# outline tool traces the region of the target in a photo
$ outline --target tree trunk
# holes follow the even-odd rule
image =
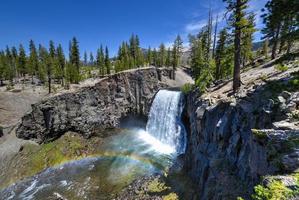
[[[48,89],[50,95],[51,92],[51,78],[49,76],[48,81]]]
[[[212,54],[213,60],[215,58],[215,54],[216,44],[217,35],[218,21],[218,14],[216,18],[215,29],[214,35],[213,46],[213,50]]]
[[[287,45],[287,54],[290,54],[292,45],[292,41],[288,40]]]
[[[212,34],[212,19],[213,21],[212,16],[211,10],[210,8],[209,15],[208,27],[208,31],[207,46],[207,56],[206,60],[208,64],[210,60],[210,50],[211,46]]]
[[[239,89],[241,85],[240,71],[241,61],[241,28],[239,24],[241,20],[241,0],[237,0],[236,9],[236,13],[235,32],[234,45],[235,49],[234,60],[234,65],[233,84],[233,92],[236,93]]]
[[[177,68],[173,67],[172,74],[172,79],[175,80],[175,73],[176,69]]]
[[[279,35],[280,33],[281,24],[280,22],[278,26],[277,27],[277,31],[276,29],[274,40],[272,49],[272,53],[271,58],[274,59],[276,58],[276,54],[278,42]]]
[[[216,80],[219,80],[220,78],[220,59],[217,59],[216,62]]]
[[[282,53],[283,49],[285,45],[285,40],[283,39],[281,39],[280,44],[279,50],[279,54]]]

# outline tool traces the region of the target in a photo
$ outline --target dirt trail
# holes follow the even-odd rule
[[[25,90],[20,89],[16,89],[12,91],[5,91],[5,88],[2,87],[0,93],[0,126],[7,127],[15,125],[20,120],[23,115],[31,109],[31,105],[39,101],[44,97],[47,95],[47,91],[44,87],[40,86],[33,88],[30,86],[23,89]]]
[[[299,57],[289,66],[288,70],[284,72],[278,71],[275,67],[275,63],[279,58],[275,60],[270,61],[264,64],[257,67],[243,70],[241,74],[241,78],[242,84],[240,90],[238,94],[239,97],[244,97],[249,92],[254,91],[257,86],[266,84],[265,80],[269,81],[281,79],[289,77],[291,73],[299,71]],[[216,101],[221,99],[222,100],[229,98],[232,91],[232,79],[227,80],[220,84],[210,88],[207,93],[202,96],[205,98]]]
[[[182,87],[184,85],[189,83],[190,84],[194,84],[194,80],[193,79],[184,68],[178,68],[175,75],[175,80],[169,80],[171,79],[166,80],[167,84],[173,87]]]

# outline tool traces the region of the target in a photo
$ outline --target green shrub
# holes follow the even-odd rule
[[[254,192],[256,192],[252,195],[252,199],[255,200],[287,200],[287,199],[292,197],[293,195],[293,191],[281,183],[283,182],[277,181],[272,181],[269,185],[268,187],[262,186],[263,185],[258,185],[254,187]]]
[[[264,74],[260,76],[260,79],[265,82],[267,79],[268,78],[267,75]]]
[[[185,84],[181,87],[181,91],[185,94],[186,94],[190,93],[193,89],[193,85],[189,83],[186,84]]]
[[[299,88],[299,78],[295,77],[297,78],[292,79],[290,82],[291,86],[295,88],[295,87],[298,88]]]
[[[252,133],[254,134],[257,139],[263,140],[267,138],[267,134],[264,132],[260,130],[254,129],[252,129]]]
[[[276,70],[282,72],[284,72],[288,70],[288,66],[284,65],[281,63],[279,65],[278,63],[275,67]]]

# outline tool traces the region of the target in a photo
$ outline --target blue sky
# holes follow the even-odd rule
[[[75,35],[78,39],[82,56],[84,51],[93,52],[102,44],[108,46],[112,55],[116,54],[119,44],[123,41],[128,39],[133,32],[139,35],[142,47],[156,47],[162,42],[169,46],[177,34],[182,35],[186,43],[188,33],[196,33],[206,22],[210,5],[214,14],[222,15],[225,10],[225,4],[220,0],[112,0],[27,0],[1,0],[0,13],[1,24],[0,39],[0,49],[4,49],[6,45],[13,46],[18,46],[21,42],[27,47],[30,39],[34,40],[36,44],[40,43],[47,46],[49,40],[53,40],[56,44],[61,42],[67,54],[69,40]],[[260,15],[260,10],[265,4],[267,0],[251,0],[249,9],[257,14],[257,20],[258,28],[261,28],[261,21],[258,16]],[[260,35],[256,34],[256,40],[260,40]],[[225,20],[222,20],[221,26],[225,25]]]

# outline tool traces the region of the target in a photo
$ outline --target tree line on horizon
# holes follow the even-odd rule
[[[78,39],[74,37],[69,44],[69,56],[65,56],[61,43],[56,46],[53,41],[49,41],[49,47],[47,48],[39,44],[37,48],[34,41],[30,39],[29,46],[29,53],[27,56],[23,44],[18,47],[8,47],[4,50],[0,50],[0,85],[3,85],[3,80],[9,80],[9,83],[12,87],[18,79],[25,81],[26,74],[30,76],[33,84],[35,77],[43,84],[47,85],[51,94],[51,84],[54,82],[66,87],[70,84],[77,84],[83,79],[90,76],[92,71],[96,71],[98,76],[103,76],[129,69],[139,68],[144,66],[167,67],[172,68],[174,72],[181,64],[181,60],[183,49],[183,43],[182,39],[178,34],[172,46],[167,48],[163,43],[157,48],[153,48],[144,49],[140,47],[140,41],[138,35],[132,34],[129,41],[124,41],[120,46],[116,57],[112,58],[109,57],[109,50],[107,46],[105,48],[101,45],[97,51],[95,57],[91,52],[88,56],[86,50],[81,61]],[[255,14],[247,11],[249,0],[222,0],[227,3],[226,14],[222,17],[227,20],[227,25],[218,31],[218,23],[219,15],[215,19],[210,9],[207,24],[196,35],[189,35],[190,55],[188,63],[190,67],[197,86],[199,87],[201,91],[205,91],[213,82],[233,77],[233,91],[236,92],[241,85],[240,72],[241,68],[252,62],[255,58],[253,51],[253,34],[258,31],[255,27]],[[266,4],[262,16],[265,26],[261,31],[264,35],[263,40],[263,46],[261,52],[264,57],[268,58],[269,47],[271,47],[271,59],[275,59],[278,53],[284,52],[289,53],[295,41],[299,39],[299,33],[298,29],[299,19],[298,13],[299,7],[299,2],[295,0],[269,0]],[[88,69],[87,77],[85,69]]]
[[[29,55],[26,55],[24,47],[21,43],[18,48],[14,47],[10,48],[7,46],[5,50],[0,51],[0,85],[3,85],[3,80],[9,80],[10,87],[14,85],[17,79],[19,80],[21,79],[24,84],[26,75],[30,75],[33,84],[35,79],[37,79],[41,82],[46,84],[47,83],[49,87],[49,93],[51,93],[51,84],[54,80],[61,83],[62,87],[67,83],[78,83],[80,79],[80,58],[79,47],[77,39],[75,37],[70,41],[69,52],[69,58],[67,61],[62,47],[60,43],[56,48],[52,39],[49,43],[49,47],[47,48],[40,44],[39,44],[37,48],[33,40],[30,40],[29,45]]]
[[[233,77],[233,92],[237,92],[241,84],[240,69],[251,63],[255,58],[253,51],[253,34],[258,31],[255,27],[255,14],[247,11],[249,0],[222,0],[227,3],[226,12],[222,19],[226,19],[227,25],[218,32],[218,15],[214,21],[211,10],[210,10],[207,24],[202,28],[198,34],[189,36],[189,40],[191,51],[190,65],[198,87],[203,91],[212,83],[216,81]],[[299,17],[298,13],[299,7],[299,2],[295,0],[269,0],[262,10],[262,16],[265,26],[261,31],[263,34],[263,46],[260,53],[267,59],[270,45],[272,47],[271,54],[271,59],[275,59],[278,53],[285,51],[288,55],[295,41],[299,39],[298,24],[299,26]]]
[[[86,50],[81,61],[80,56],[79,43],[75,36],[69,43],[69,52],[68,59],[65,55],[61,44],[55,45],[53,41],[51,40],[48,48],[40,44],[39,44],[37,48],[33,40],[29,40],[29,54],[27,55],[24,47],[21,43],[18,48],[14,47],[9,48],[8,45],[5,50],[0,51],[0,85],[3,85],[3,80],[9,80],[9,86],[13,86],[20,79],[24,84],[26,75],[32,78],[32,84],[34,84],[37,79],[40,83],[48,85],[49,94],[51,91],[52,82],[59,83],[63,86],[67,86],[70,84],[77,84],[86,77],[84,73],[86,72],[85,68],[87,68],[90,76],[91,70],[96,71],[97,76],[105,76],[125,70],[137,68],[150,65],[158,67],[178,67],[180,54],[182,47],[182,41],[179,35],[176,39],[174,47],[166,49],[163,43],[159,46],[159,49],[154,48],[153,51],[150,46],[147,50],[140,48],[139,36],[132,34],[128,42],[124,42],[120,45],[118,53],[115,58],[110,58],[109,54],[109,50],[107,46],[104,48],[102,44],[98,49],[95,56],[91,52],[88,57]]]

